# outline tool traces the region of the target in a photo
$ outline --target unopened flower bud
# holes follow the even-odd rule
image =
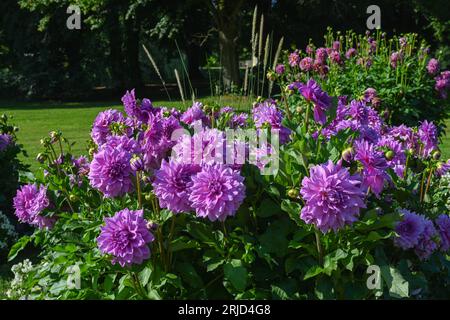
[[[146,226],[148,230],[153,231],[157,230],[157,229],[159,226],[156,222],[150,221],[149,221]]]
[[[441,156],[441,152],[438,150],[436,150],[432,152],[432,156],[434,160],[439,160]]]
[[[391,161],[394,157],[395,155],[393,151],[391,150],[387,151],[385,154],[385,158],[389,161]]]
[[[353,149],[350,147],[341,152],[341,156],[343,160],[347,162],[351,162],[353,159]]]
[[[44,163],[45,161],[46,159],[47,161],[47,156],[45,154],[39,153],[36,158],[36,160],[40,163]]]
[[[50,134],[51,143],[54,143],[58,141],[59,139],[59,134],[55,131],[51,131]]]
[[[70,194],[69,198],[70,202],[75,202],[79,200],[79,197],[78,196],[74,194]]]
[[[289,190],[288,191],[287,193],[290,198],[297,198],[299,193],[299,191],[293,188]]]
[[[268,80],[273,82],[274,81],[276,80],[276,73],[272,71],[269,71],[267,74],[267,78]]]
[[[89,155],[92,157],[95,153],[96,152],[95,148],[90,148],[89,151]]]
[[[6,122],[8,118],[6,114],[2,114],[1,116],[1,120],[5,122]]]
[[[142,158],[135,156],[130,161],[130,165],[132,170],[135,171],[142,171],[144,168],[144,164]]]
[[[152,194],[148,193],[150,194],[146,194],[145,196],[145,200],[147,201],[151,201],[153,197]]]
[[[298,106],[296,108],[296,112],[298,113],[302,113],[303,110],[302,107]]]

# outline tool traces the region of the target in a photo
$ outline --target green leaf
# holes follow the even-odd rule
[[[109,292],[112,290],[114,283],[115,280],[117,276],[117,274],[107,274],[105,277],[105,279],[103,285],[104,291]]]
[[[138,277],[140,282],[142,286],[146,286],[148,283],[150,279],[152,272],[153,271],[151,266],[147,266],[139,273]]]
[[[225,279],[229,281],[237,291],[244,291],[247,285],[248,276],[247,269],[243,266],[241,260],[234,259],[228,263],[224,265],[224,271]]]
[[[196,288],[200,288],[204,286],[202,278],[200,277],[194,267],[190,263],[186,262],[180,262],[182,263],[178,263],[176,268],[180,275],[181,279],[188,283],[191,287]]]
[[[29,236],[24,236],[18,240],[12,247],[8,255],[8,261],[12,261],[18,254],[21,250],[22,251],[31,240],[31,237]]]
[[[270,199],[266,198],[261,203],[261,204],[256,212],[257,216],[262,218],[266,218],[275,215],[280,212],[280,206],[276,203]]]
[[[314,277],[324,272],[323,268],[318,265],[313,265],[315,266],[310,267],[305,274],[303,280],[306,280]]]
[[[171,251],[174,252],[189,249],[198,248],[199,246],[198,242],[196,242],[196,241],[183,236],[184,237],[180,237],[173,240],[171,244]]]

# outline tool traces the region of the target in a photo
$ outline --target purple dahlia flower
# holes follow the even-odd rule
[[[420,155],[423,157],[429,157],[433,151],[437,149],[438,139],[437,131],[437,127],[432,123],[434,122],[429,122],[425,120],[421,124],[418,129],[418,136],[419,140],[422,145],[420,148]]]
[[[275,68],[275,72],[280,75],[284,73],[285,71],[285,66],[282,64],[278,64]]]
[[[205,128],[201,131],[196,133],[192,136],[186,134],[182,136],[172,150],[172,157],[175,161],[187,164],[204,164],[223,163],[226,145],[225,140],[224,132],[214,129]]]
[[[435,78],[436,83],[435,84],[435,88],[439,93],[442,98],[445,99],[447,98],[447,89],[450,88],[450,71],[443,71],[437,76]]]
[[[201,120],[204,126],[209,124],[209,119],[202,109],[203,105],[203,104],[199,102],[195,102],[192,106],[183,113],[180,119],[183,122],[189,125],[191,125],[195,122],[199,120]]]
[[[385,158],[383,154],[377,150],[376,151],[375,145],[367,141],[361,140],[355,142],[355,146],[356,150],[355,159],[361,162],[363,166],[362,177],[363,175],[363,183],[364,187],[371,189],[374,194],[378,196],[384,188],[384,182],[389,180],[389,176],[386,172],[388,165]]]
[[[433,224],[433,222],[428,219],[424,217],[423,218],[424,227],[423,231],[419,237],[418,242],[414,249],[415,252],[419,259],[424,260],[428,259],[433,252],[439,248],[435,240],[439,237],[439,235]]]
[[[15,209],[15,214],[21,222],[36,226],[40,228],[51,228],[56,219],[40,215],[44,209],[46,209],[49,205],[49,200],[46,194],[47,192],[47,188],[43,186],[38,186],[35,184],[29,184],[21,187],[13,200],[13,205]]]
[[[325,64],[326,60],[328,56],[328,54],[326,48],[321,47],[316,50],[316,61],[321,64]]]
[[[397,66],[398,62],[400,62],[403,58],[403,54],[400,52],[393,52],[390,57],[390,62],[391,66],[395,69]]]
[[[12,142],[13,140],[11,135],[7,134],[0,134],[0,152],[4,151]]]
[[[131,154],[125,150],[121,148],[106,147],[95,154],[90,166],[89,179],[92,186],[102,192],[105,197],[111,198],[123,195],[133,190],[133,183],[132,178],[133,172],[130,165]]]
[[[450,218],[448,215],[442,214],[436,218],[435,223],[439,232],[440,236],[440,250],[443,252],[447,252],[450,248]]]
[[[323,91],[317,83],[311,78],[306,84],[296,82],[290,85],[290,89],[298,89],[299,91],[306,100],[314,103],[314,120],[319,123],[323,125],[326,123],[326,110],[330,107],[331,103],[331,97],[327,93]]]
[[[400,142],[395,140],[393,137],[384,135],[377,141],[377,146],[383,148],[381,149],[386,149],[387,152],[391,151],[393,153],[393,157],[391,159],[387,159],[387,163],[389,167],[393,169],[397,176],[402,177],[404,176],[404,171],[406,163],[406,155],[402,146]]]
[[[310,57],[306,57],[302,59],[299,64],[302,71],[308,72],[313,70],[314,62],[314,60]]]
[[[424,229],[424,222],[423,217],[415,213],[409,211],[405,209],[400,209],[400,211],[403,216],[401,221],[397,222],[395,227],[395,231],[399,236],[395,238],[394,243],[395,245],[405,250],[415,247],[418,244],[419,238],[422,233]]]
[[[143,210],[132,211],[128,209],[124,209],[116,213],[113,217],[105,218],[105,225],[101,228],[101,232],[97,240],[98,247],[102,253],[113,255],[112,264],[119,263],[122,267],[134,264],[140,264],[150,257],[150,250],[147,244],[154,240],[154,236],[147,228],[147,222],[143,217]]]
[[[197,165],[178,163],[171,160],[168,162],[163,159],[160,169],[155,171],[155,179],[153,182],[154,194],[158,197],[161,208],[166,208],[175,213],[188,212],[192,210],[190,205],[189,196],[189,188],[192,183],[192,176],[200,171],[201,167]]]
[[[290,54],[289,53],[288,61],[290,66],[293,67],[298,66],[300,61],[300,57],[297,50],[295,50],[295,51]]]
[[[357,52],[355,48],[350,48],[350,50],[349,48],[345,54],[346,58],[349,59],[355,56],[356,56]]]
[[[269,99],[261,103],[255,105],[252,111],[253,115],[253,119],[255,123],[256,129],[261,129],[265,127],[265,125],[269,125],[272,129],[279,130],[280,143],[283,144],[287,143],[290,139],[291,130],[287,128],[282,125],[283,114],[279,109],[274,100]]]
[[[310,176],[303,179],[300,193],[307,204],[302,209],[300,217],[308,224],[313,224],[324,233],[330,230],[336,231],[342,228],[347,224],[351,224],[357,220],[359,215],[360,209],[366,207],[364,201],[364,192],[361,188],[361,178],[357,175],[350,175],[348,169],[342,167],[341,164],[334,165],[331,160],[327,163],[315,166],[310,169]]]
[[[236,212],[242,203],[245,197],[245,191],[244,178],[240,175],[238,171],[224,165],[217,164],[213,165],[205,165],[202,170],[192,177],[192,184],[190,187],[190,194],[189,198],[192,208],[194,208],[198,217],[208,218],[212,221],[218,220],[223,222],[229,216],[234,216]]]
[[[94,122],[91,133],[91,136],[94,142],[98,145],[104,144],[109,136],[113,135],[110,126],[115,123],[123,123],[125,120],[122,114],[118,110],[109,109],[98,114]]]
[[[430,59],[427,65],[427,70],[430,75],[434,75],[438,73],[440,68],[439,61],[437,59],[433,58],[431,59]]]
[[[340,41],[334,41],[332,45],[332,49],[337,51],[341,50],[340,49],[341,44]]]
[[[437,167],[436,172],[435,172],[438,177],[440,177],[444,175],[448,172],[450,171],[450,159],[446,161],[448,162],[442,162],[437,165]]]
[[[248,114],[246,113],[237,113],[239,114],[234,114],[229,121],[229,127],[232,128],[241,128],[246,126],[247,124]]]
[[[333,50],[332,52],[331,50],[329,57],[330,57],[330,61],[337,64],[341,64],[342,62],[342,60],[339,52],[335,50]]]

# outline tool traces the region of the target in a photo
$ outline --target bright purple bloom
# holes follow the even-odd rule
[[[191,125],[195,122],[199,120],[201,120],[204,125],[208,125],[209,124],[209,120],[208,118],[202,109],[203,105],[199,102],[195,102],[191,107],[184,112],[180,119],[183,122],[189,125]]]
[[[229,127],[232,128],[241,128],[246,126],[247,124],[248,114],[246,113],[237,113],[239,114],[234,114],[231,118],[229,122]]]
[[[324,233],[330,230],[336,231],[353,222],[357,221],[359,214],[361,208],[365,208],[364,197],[364,193],[361,187],[361,179],[359,175],[350,175],[348,169],[341,166],[341,164],[334,165],[331,160],[327,163],[315,166],[310,169],[310,176],[303,178],[300,193],[306,202],[301,212],[301,217],[307,224],[313,224]]]
[[[437,59],[433,58],[431,59],[430,59],[427,65],[427,70],[430,75],[434,75],[438,73],[440,68],[439,61]]]
[[[94,122],[91,133],[91,136],[94,142],[98,145],[104,144],[109,136],[113,135],[113,132],[111,130],[111,126],[115,123],[124,123],[125,120],[122,114],[118,110],[109,109],[98,114]]]
[[[377,146],[382,148],[384,151],[389,152],[389,151],[393,153],[393,157],[391,159],[387,159],[387,163],[389,167],[393,169],[397,176],[402,178],[404,175],[405,166],[406,162],[406,155],[401,143],[390,136],[384,135],[377,141]]]
[[[388,135],[392,137],[397,141],[398,141],[402,144],[402,148],[405,149],[415,149],[417,145],[417,138],[412,129],[404,125],[400,125],[400,126],[391,127],[391,128],[388,133]]]
[[[311,78],[306,84],[295,82],[288,87],[291,89],[297,88],[306,100],[312,102],[314,105],[314,117],[315,121],[323,125],[326,123],[326,110],[330,107],[331,103],[331,97],[327,93],[323,91],[317,83]]]
[[[420,155],[423,157],[429,157],[433,151],[437,149],[438,139],[437,131],[437,127],[433,123],[426,120],[421,123],[418,129],[418,137],[421,144],[420,151]]]
[[[238,171],[223,165],[218,164],[214,165],[207,165],[203,167],[201,171],[192,177],[192,184],[190,187],[190,194],[189,199],[192,204],[192,208],[194,208],[198,217],[208,218],[212,221],[218,220],[223,222],[229,216],[234,216],[243,201],[245,197],[245,191],[244,178],[240,175]]]
[[[306,50],[305,50],[308,55],[312,55],[314,53],[314,49],[312,45],[307,45],[306,48]]]
[[[161,208],[166,208],[175,213],[188,212],[192,210],[190,205],[189,196],[189,188],[192,184],[192,176],[200,171],[201,167],[197,165],[178,163],[171,160],[168,162],[163,159],[160,169],[155,171],[155,179],[153,183],[154,193],[158,197]]]
[[[285,66],[282,64],[278,64],[275,68],[275,72],[280,75],[284,73],[285,71]]]
[[[301,60],[299,66],[300,64],[300,69],[303,71],[308,72],[313,70],[314,60],[310,57],[306,57]]]
[[[265,126],[269,126],[273,129],[279,129],[280,144],[285,144],[288,140],[289,142],[290,130],[282,125],[283,114],[276,104],[274,100],[268,99],[263,102],[256,104],[252,110],[254,123],[257,129],[265,128]]]
[[[133,172],[130,165],[131,154],[125,150],[121,148],[106,147],[95,154],[90,166],[89,179],[92,186],[102,192],[105,197],[111,198],[123,195],[133,190],[133,183],[132,178]]]
[[[55,222],[54,218],[42,216],[41,213],[50,205],[49,200],[46,194],[48,189],[44,186],[38,186],[35,184],[29,184],[21,187],[13,200],[13,205],[15,209],[15,214],[18,218],[20,222],[25,223],[41,228],[51,228]]]
[[[122,267],[129,266],[133,264],[140,264],[150,257],[150,250],[148,244],[154,240],[154,236],[147,228],[147,222],[143,217],[143,210],[132,211],[126,208],[118,212],[112,217],[105,218],[105,225],[101,227],[101,232],[97,240],[98,247],[103,254],[113,255],[112,264],[119,263]]]
[[[423,217],[415,213],[409,211],[405,209],[400,209],[400,213],[402,214],[402,219],[397,223],[395,227],[395,232],[399,235],[394,240],[394,244],[399,247],[405,250],[415,247],[418,244],[420,235],[421,235],[424,229],[424,221]]]
[[[448,215],[442,214],[436,218],[435,223],[437,227],[440,237],[440,250],[443,252],[447,252],[450,248],[450,218]]]
[[[362,177],[363,175],[363,187],[370,188],[373,193],[378,196],[384,188],[384,182],[390,179],[386,171],[388,165],[385,158],[383,154],[377,150],[376,151],[375,145],[367,141],[362,140],[356,141],[354,145],[356,149],[355,159],[361,162],[363,166]]]
[[[442,98],[445,99],[447,98],[447,89],[450,88],[450,71],[443,71],[437,76],[435,78],[436,83],[435,84],[435,88],[439,93]]]

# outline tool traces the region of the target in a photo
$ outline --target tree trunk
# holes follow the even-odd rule
[[[218,28],[219,38],[220,57],[223,70],[222,73],[223,83],[226,89],[230,88],[231,84],[239,86],[240,84],[238,50],[237,42],[239,35],[239,13],[243,3],[243,0],[222,0],[215,4],[208,1],[208,3],[212,11],[214,19]]]

